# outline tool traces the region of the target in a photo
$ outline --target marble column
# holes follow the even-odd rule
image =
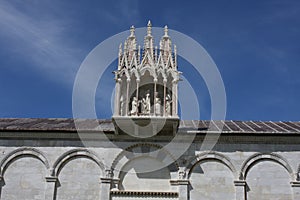
[[[178,189],[179,195],[178,197],[180,197],[177,199],[182,200],[188,200],[188,193],[189,181],[187,180],[178,180]]]
[[[112,171],[110,170],[105,170],[105,177],[101,178],[100,179],[100,200],[109,200],[110,198],[110,191],[113,179],[112,176]]]
[[[58,182],[58,178],[56,177],[47,177],[45,178],[46,180],[46,185],[47,183],[46,187],[45,196],[45,200],[52,200],[56,199],[56,187]]]
[[[185,179],[179,179],[175,180],[171,180],[171,185],[179,187],[178,188],[178,200],[188,200],[189,193],[188,195],[188,193],[189,183],[190,185],[189,180]]]
[[[129,91],[130,79],[127,79],[126,92],[126,107],[125,105],[126,108],[125,115],[128,116],[129,106]]]
[[[300,181],[292,181],[291,184],[292,189],[293,193],[293,199],[295,200],[299,200],[300,198]]]
[[[116,81],[115,90],[115,99],[114,114],[115,116],[119,116],[121,112],[120,111],[120,94],[121,80],[119,77]]]
[[[156,89],[157,85],[157,79],[154,79],[154,87],[153,102],[153,114],[156,115],[156,105],[155,107],[156,103],[156,97],[157,87]]]
[[[238,181],[234,181],[235,188],[236,192],[236,200],[246,200],[246,181],[242,180],[236,180]]]
[[[177,94],[177,82],[178,84],[177,80],[174,80],[172,83],[172,116],[177,116],[177,105],[178,107],[177,103],[178,105]]]
[[[140,79],[137,79],[136,82],[137,87],[136,88],[136,97],[137,101],[139,101],[139,97],[138,99],[139,95],[139,87]],[[138,114],[139,110],[138,112],[139,108],[139,103],[137,103],[137,113],[135,114]]]
[[[163,81],[164,85],[164,89],[163,104],[163,116],[166,116],[166,87],[167,81],[165,78]]]
[[[110,198],[110,194],[111,182],[111,178],[100,178],[100,200],[109,200]]]
[[[5,182],[3,176],[0,176],[0,198],[1,200],[2,192],[2,188],[5,184]]]

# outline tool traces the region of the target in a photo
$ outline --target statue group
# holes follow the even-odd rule
[[[131,109],[129,113],[132,116],[139,116],[137,115],[146,116],[150,116],[151,114],[151,100],[150,96],[151,96],[149,91],[147,91],[144,97],[140,100],[137,99],[137,97],[133,97],[131,103]],[[162,116],[163,112],[162,111],[163,106],[161,102],[161,100],[158,96],[158,93],[155,94],[154,103],[154,112],[155,116]],[[169,94],[166,96],[165,107],[165,113],[167,116],[171,116],[171,98]],[[121,111],[123,108],[124,104],[121,103]]]

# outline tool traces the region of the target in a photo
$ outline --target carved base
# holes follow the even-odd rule
[[[125,134],[130,135],[134,137],[144,138],[148,138],[157,135],[175,135],[177,131],[179,124],[179,119],[178,117],[174,117],[140,116],[132,117],[118,116],[114,116],[113,118],[112,116],[113,123],[115,127],[116,134]]]

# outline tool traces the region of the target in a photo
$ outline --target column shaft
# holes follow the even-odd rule
[[[156,93],[157,89],[156,91],[156,86],[157,84],[155,80],[154,83],[154,89],[153,102],[154,102],[153,105],[153,112],[155,116],[156,114],[156,105],[155,107],[156,103]]]
[[[137,84],[136,91],[136,98],[138,103],[137,104],[137,111],[136,116],[138,114],[139,110],[139,98],[138,100],[139,92],[139,81],[137,81],[136,84]]]
[[[126,107],[125,105],[126,108],[125,115],[128,116],[129,106],[129,85],[130,81],[128,79],[127,81],[127,86],[126,90],[127,88],[126,97]]]
[[[46,187],[45,196],[45,200],[52,200],[56,199],[56,183],[58,182],[58,178],[56,177],[46,177],[46,185],[47,183]]]
[[[291,182],[291,183],[293,194],[293,199],[295,200],[299,200],[300,198],[300,181],[295,181]]]
[[[236,191],[236,200],[246,200],[246,181],[240,180],[236,181],[234,181],[234,183]]]
[[[100,193],[100,200],[109,200],[110,198],[110,194],[111,182],[111,178],[101,178]]]
[[[166,116],[166,81],[164,81],[164,91],[163,104],[163,116]]]
[[[175,116],[177,115],[177,83],[178,82],[174,81],[172,83],[172,114],[170,115]]]
[[[116,80],[115,93],[115,99],[114,104],[115,102],[114,110],[114,114],[115,116],[119,116],[121,112],[120,111],[120,80]]]

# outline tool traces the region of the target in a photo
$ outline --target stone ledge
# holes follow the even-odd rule
[[[238,181],[234,181],[234,185],[237,186],[246,186],[247,185],[246,181],[240,180],[236,180]]]
[[[111,178],[100,178],[100,182],[103,183],[119,183],[119,179]]]
[[[300,187],[300,181],[291,181],[290,183],[292,187]]]
[[[142,191],[110,191],[111,195],[118,196],[141,196],[146,197],[144,196],[151,197],[156,197],[154,196],[161,197],[178,197],[178,193],[176,192],[162,192]]]
[[[175,180],[170,180],[170,184],[173,185],[189,185],[190,184],[189,180],[185,179],[179,179]]]
[[[48,182],[57,182],[58,181],[58,177],[45,177],[47,183]]]

